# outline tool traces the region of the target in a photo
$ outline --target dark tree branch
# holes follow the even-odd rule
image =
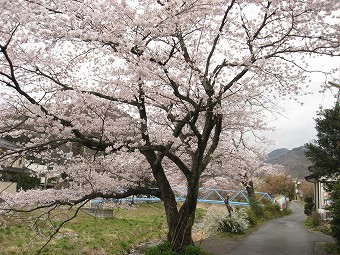
[[[72,131],[74,135],[78,138],[79,138],[83,145],[91,149],[102,151],[105,151],[106,148],[112,145],[112,143],[107,143],[99,142],[87,137],[77,129],[76,130],[71,122],[64,119],[58,117],[48,112],[48,110],[32,97],[29,94],[22,90],[20,85],[16,77],[15,73],[15,69],[13,64],[6,50],[6,48],[1,45],[0,44],[0,49],[9,65],[10,71],[10,75],[7,75],[1,72],[0,74],[6,76],[13,84],[12,88],[13,88],[21,95],[25,98],[33,105],[35,105],[39,107],[43,113],[49,116],[52,116],[54,121],[59,122],[64,126],[67,127],[73,128]]]
[[[140,78],[139,83],[139,95],[137,99],[136,97],[136,101],[138,106],[139,116],[141,120],[140,127],[140,131],[142,138],[147,146],[149,146],[151,145],[150,138],[148,131],[148,121],[146,109],[145,100],[145,93],[143,87],[143,82]]]
[[[214,153],[217,148],[220,139],[220,135],[222,131],[222,114],[217,114],[214,119],[215,129],[212,141],[212,143],[207,151],[207,152],[203,160],[203,164],[204,168],[203,169],[208,165],[211,159],[212,154]]]
[[[168,150],[165,150],[164,155],[168,158],[174,163],[175,163],[182,172],[186,177],[186,179],[190,179],[192,175],[191,171],[190,170],[182,160],[176,155]]]
[[[40,249],[38,250],[37,255],[41,254],[41,253],[46,246],[48,245],[55,235],[59,233],[60,229],[68,222],[69,222],[75,218],[78,214],[80,210],[88,201],[86,201],[82,203],[82,204],[77,207],[73,215],[67,219],[63,221],[57,226],[52,234],[50,234],[48,239]]]
[[[206,66],[204,76],[206,79],[208,76],[211,59],[214,53],[220,37],[224,27],[226,25],[228,16],[230,11],[233,7],[236,1],[234,0],[232,0],[225,13],[220,25],[218,34],[216,35],[212,44],[212,47],[209,54],[206,62]]]
[[[130,100],[126,100],[106,95],[95,91],[85,90],[81,90],[82,93],[87,93],[95,96],[99,98],[105,99],[114,102],[118,102],[123,103],[134,106],[137,106],[137,103],[134,101]],[[44,72],[40,69],[37,66],[36,68],[36,73],[39,74],[55,83],[57,85],[61,86],[63,90],[70,90],[74,91],[75,90],[74,88],[59,81],[59,80]]]
[[[168,70],[164,69],[164,72],[168,79],[173,90],[175,96],[181,100],[182,100],[189,103],[195,108],[199,107],[198,106],[196,102],[189,97],[187,96],[182,95],[179,91],[179,86],[174,80],[170,78],[168,74]]]
[[[178,37],[180,46],[183,53],[183,56],[185,61],[191,68],[193,70],[199,73],[203,73],[202,72],[199,68],[194,66],[194,62],[191,58],[189,54],[188,48],[187,47],[185,43],[185,41],[181,32],[179,32],[177,36]]]

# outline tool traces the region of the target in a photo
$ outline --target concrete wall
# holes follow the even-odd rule
[[[0,195],[2,191],[6,191],[5,192],[14,194],[16,193],[17,183],[15,182],[4,182],[0,181]]]

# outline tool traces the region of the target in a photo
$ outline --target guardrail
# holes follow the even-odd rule
[[[249,199],[245,190],[225,190],[210,188],[200,188],[198,197],[197,201],[201,203],[224,204],[227,199],[228,204],[236,206],[250,206]],[[111,201],[136,203],[149,202],[159,202],[161,201],[158,197],[141,195],[139,196],[132,196],[122,199],[111,200]],[[186,198],[186,188],[173,188],[175,193],[177,202],[184,202]],[[266,199],[272,202],[273,200],[268,193],[264,192],[255,192],[255,196],[260,203]],[[91,201],[91,205],[95,205],[104,201],[103,199],[95,199]]]

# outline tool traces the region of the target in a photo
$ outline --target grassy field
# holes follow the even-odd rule
[[[43,255],[120,255],[124,254],[141,243],[152,242],[166,239],[167,227],[163,204],[158,203],[154,204],[142,204],[124,208],[117,208],[113,210],[114,218],[99,219],[80,211],[77,217],[64,225],[58,233],[41,253]],[[45,243],[50,230],[47,226],[49,225],[57,226],[57,222],[64,219],[68,215],[74,213],[74,210],[56,210],[52,214],[48,219],[42,218],[37,221],[38,229],[31,229],[28,224],[23,224],[15,218],[7,219],[7,226],[0,228],[0,255],[34,255]],[[243,235],[250,233],[255,226],[269,219],[283,216],[287,213],[278,211],[271,205],[263,211],[263,216],[257,218],[248,211],[248,217],[251,216],[253,224],[252,228],[241,234]],[[196,213],[196,220],[200,221],[205,213],[211,205],[207,204],[199,204]],[[196,230],[193,237],[197,241],[204,237],[204,233]],[[222,235],[225,238],[234,238],[241,235],[227,233]],[[21,218],[31,221],[30,216],[37,216],[37,214],[26,214]],[[220,205],[221,209],[225,209],[224,205]],[[50,216],[46,211],[45,216]],[[39,229],[44,232],[36,232]]]
[[[60,232],[42,252],[41,254],[56,255],[114,255],[123,254],[134,246],[142,242],[148,242],[165,238],[167,229],[163,206],[160,204],[141,204],[132,209],[121,209],[114,211],[114,218],[104,219],[99,219],[82,212],[74,219],[63,227]],[[42,239],[35,230],[14,220],[6,226],[0,229],[0,255],[7,255],[26,254],[28,255],[35,254],[44,243]]]

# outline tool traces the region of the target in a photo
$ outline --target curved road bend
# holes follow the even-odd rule
[[[301,204],[297,202],[290,202],[290,208],[293,213],[288,216],[274,220],[262,226],[244,239],[228,254],[233,255],[313,255],[313,253],[315,242],[331,242],[332,238],[328,236],[306,230],[303,224],[305,217]]]

